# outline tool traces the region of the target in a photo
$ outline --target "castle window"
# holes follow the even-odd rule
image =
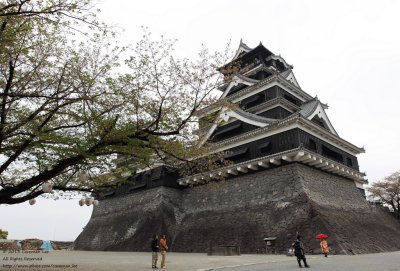
[[[224,158],[231,160],[235,160],[243,157],[247,155],[248,151],[248,148],[245,148],[241,149],[233,151],[229,151],[225,154]]]
[[[265,143],[264,143],[259,146],[258,145],[258,149],[259,149],[261,153],[268,153],[272,151],[272,146],[271,142],[267,142]]]
[[[332,150],[329,148],[325,146],[322,146],[322,155],[326,156],[326,157],[330,158],[339,162],[343,162],[343,158],[342,155],[337,152]]]
[[[230,132],[232,132],[240,129],[242,125],[241,123],[237,123],[237,124],[227,127],[220,127],[217,131],[213,136],[216,137],[218,137]]]
[[[352,159],[348,157],[346,160],[347,162],[347,166],[352,167],[353,167]]]
[[[326,126],[323,119],[322,119],[317,116],[315,116],[312,120],[312,122],[316,124],[321,127],[326,129]]]
[[[257,95],[254,95],[250,97],[244,101],[244,108],[250,108],[254,106],[259,104],[261,101],[261,95],[259,94],[255,94]]]
[[[247,85],[240,83],[238,85],[231,88],[227,96],[231,95],[245,88],[246,86],[247,88]]]
[[[284,98],[290,102],[296,105],[298,104],[297,100],[291,96],[287,95],[289,94],[284,94],[283,97]]]
[[[309,139],[309,143],[308,146],[310,150],[314,150],[315,151],[317,150],[317,146],[315,141],[311,139]]]

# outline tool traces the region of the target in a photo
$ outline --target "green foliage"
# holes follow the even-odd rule
[[[8,231],[3,231],[5,230],[0,229],[0,239],[7,239],[8,233]]]
[[[99,188],[117,185],[115,179],[110,176],[116,158],[126,157],[135,161],[136,167],[145,167],[159,160],[169,164],[179,163],[204,152],[197,144],[197,139],[192,132],[196,125],[195,115],[198,110],[213,101],[212,94],[218,85],[220,79],[216,70],[225,60],[221,54],[210,54],[205,47],[200,52],[198,60],[178,59],[172,55],[175,41],[163,38],[156,42],[145,28],[143,38],[128,53],[132,55],[125,62],[119,58],[124,48],[116,46],[115,34],[106,26],[98,21],[91,0],[53,0],[19,1],[9,0],[0,4],[0,172],[0,203],[14,204],[26,201],[42,194],[41,185],[50,180],[54,182],[54,189],[61,191],[83,191],[92,192]],[[80,178],[82,172],[88,173],[89,178]],[[133,173],[137,168],[128,168]]]

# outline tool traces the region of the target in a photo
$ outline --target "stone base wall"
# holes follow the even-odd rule
[[[346,254],[396,250],[400,248],[400,223],[378,208],[369,206],[352,181],[301,164],[296,163],[236,177],[223,181],[181,190],[164,187],[160,187],[102,201],[100,205],[95,207],[90,221],[74,244],[74,248],[82,250],[150,251],[150,241],[153,234],[167,234],[170,251],[191,252],[207,252],[210,247],[238,245],[242,253],[255,253],[265,251],[264,237],[277,237],[276,248],[278,252],[286,252],[295,238],[297,232],[303,236],[303,240],[309,252],[319,252],[319,243],[313,236],[322,232],[330,235],[328,241],[335,252]]]

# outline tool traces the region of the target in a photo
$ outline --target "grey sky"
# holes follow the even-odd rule
[[[236,50],[241,38],[249,47],[256,47],[260,41],[271,51],[282,56],[288,63],[294,65],[294,72],[301,87],[312,96],[316,96],[331,107],[326,112],[339,135],[346,140],[360,147],[364,146],[367,152],[359,156],[360,170],[366,172],[369,181],[374,181],[400,169],[399,110],[398,103],[400,99],[400,36],[397,31],[400,24],[400,1],[281,1],[235,1],[207,0],[197,1],[157,0],[141,1],[119,0],[102,0],[99,7],[103,10],[101,17],[109,23],[126,29],[121,38],[121,43],[135,43],[142,36],[141,25],[149,27],[155,38],[160,35],[178,39],[177,50],[180,56],[194,57],[202,43],[212,50],[223,50],[227,41],[232,40],[232,49]],[[45,239],[74,240],[91,215],[91,207],[79,207],[78,199],[71,201],[46,201],[39,199],[37,205],[31,207],[27,202],[17,206],[0,207],[0,227],[9,230],[11,238],[37,237]]]

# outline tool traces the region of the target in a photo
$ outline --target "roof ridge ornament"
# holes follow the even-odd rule
[[[250,48],[247,44],[244,43],[242,38],[241,37],[240,41],[238,49],[237,49],[235,54],[232,60],[232,61],[238,58],[240,54],[244,52],[246,53],[252,50],[254,48]]]

